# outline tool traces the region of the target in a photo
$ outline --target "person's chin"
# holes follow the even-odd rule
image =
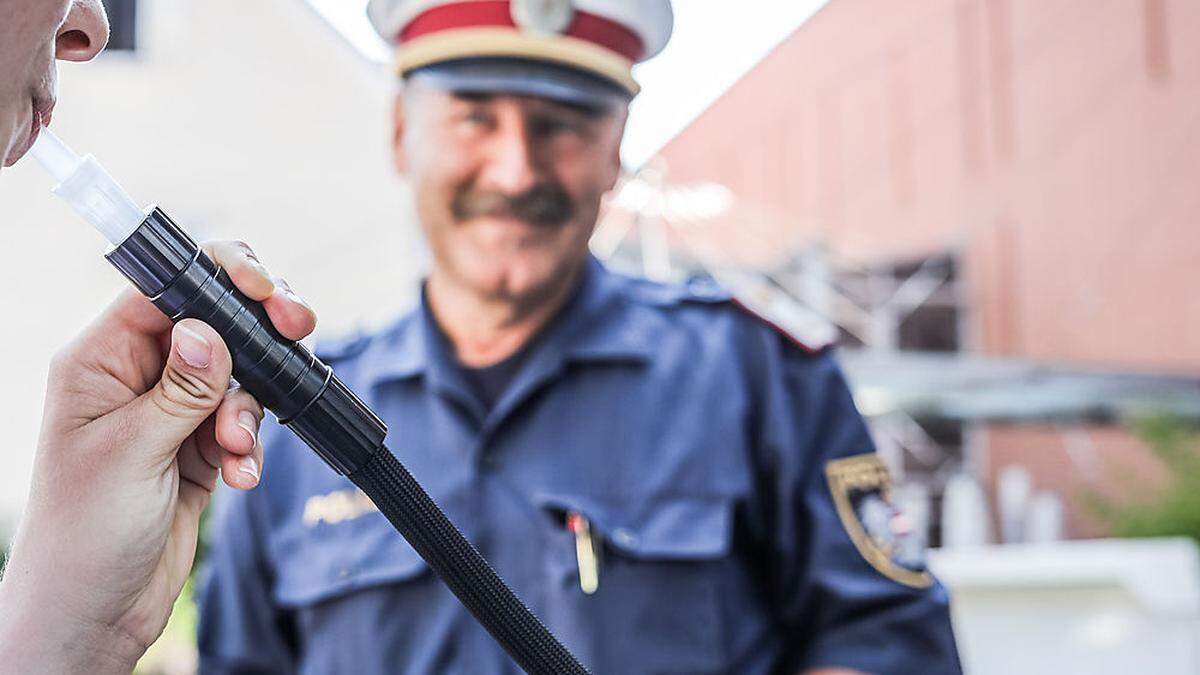
[[[8,167],[14,162],[8,161],[15,152],[20,139],[16,138],[12,128],[5,124],[0,124],[0,169]]]
[[[454,256],[462,275],[473,280],[472,285],[487,295],[495,297],[522,297],[543,292],[569,270],[570,245],[564,238],[571,236],[564,226],[543,226],[510,219],[481,219],[469,224],[473,230],[470,240],[460,240],[460,252],[467,255]]]
[[[474,270],[475,286],[486,295],[492,297],[521,298],[545,284],[547,275],[539,261],[530,260],[525,256],[510,256],[483,258],[478,261],[479,266]]]
[[[3,168],[11,167],[27,153],[37,138],[41,130],[41,125],[30,121],[4,133],[0,132],[0,138],[10,138],[4,155]]]
[[[555,252],[536,247],[503,251],[480,249],[469,260],[459,260],[460,265],[465,265],[461,272],[464,277],[471,279],[471,285],[483,296],[516,300],[543,293],[548,286],[553,286],[561,268],[561,261]]]

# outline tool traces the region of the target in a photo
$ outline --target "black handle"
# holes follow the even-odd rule
[[[173,322],[192,317],[211,325],[224,340],[234,360],[233,374],[240,384],[290,428],[340,474],[349,475],[368,462],[382,447],[387,430],[384,422],[335,376],[331,369],[302,345],[278,334],[264,308],[241,293],[218,265],[176,224],[161,209],[155,208],[139,228],[106,257]]]

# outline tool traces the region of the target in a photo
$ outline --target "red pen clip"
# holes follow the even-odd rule
[[[575,540],[580,586],[584,594],[590,595],[595,593],[598,588],[598,557],[589,521],[580,513],[572,511],[567,513],[566,522],[567,529],[575,535]]]

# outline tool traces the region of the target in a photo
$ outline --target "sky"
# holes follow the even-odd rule
[[[825,4],[826,0],[741,0],[735,3],[716,0],[675,0],[675,32],[669,45],[659,56],[637,67],[635,73],[644,90],[634,102],[622,151],[625,163],[633,169],[643,164],[776,46]],[[365,16],[366,0],[307,0],[311,5],[368,60],[382,64],[390,61],[390,50],[374,32]]]

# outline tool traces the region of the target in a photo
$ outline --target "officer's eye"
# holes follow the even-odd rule
[[[539,116],[532,119],[529,124],[529,131],[534,137],[550,138],[563,135],[583,136],[586,132],[587,126],[586,120],[580,119],[566,114],[562,115],[553,115]]]
[[[489,127],[493,125],[494,121],[494,116],[487,110],[481,106],[474,106],[467,110],[462,119],[469,124],[485,127]]]

